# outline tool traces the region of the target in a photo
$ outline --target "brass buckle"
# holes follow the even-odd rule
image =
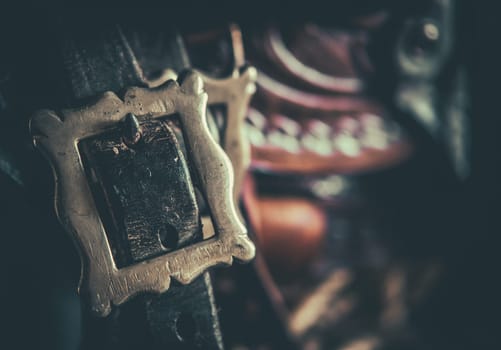
[[[138,293],[145,292],[163,293],[168,289],[172,278],[186,285],[208,268],[220,264],[231,265],[234,257],[242,261],[248,261],[254,257],[255,247],[248,237],[235,206],[234,174],[230,160],[223,150],[213,139],[207,125],[206,110],[208,101],[226,103],[228,107],[228,119],[240,130],[238,123],[242,122],[248,100],[253,91],[256,70],[249,68],[225,81],[211,80],[194,71],[189,72],[180,84],[172,80],[155,89],[132,87],[126,91],[123,100],[111,92],[105,93],[97,103],[79,109],[63,110],[59,116],[55,111],[43,110],[36,113],[30,121],[30,130],[35,144],[47,157],[54,171],[56,187],[55,205],[59,220],[76,241],[82,257],[83,267],[81,282],[85,284],[93,311],[102,316],[109,314],[112,305],[119,305]],[[156,119],[173,114],[178,114],[185,139],[191,150],[190,159],[199,176],[207,202],[216,236],[206,240],[134,265],[118,268],[116,264],[86,176],[78,146],[79,141],[102,133],[115,126],[130,113],[140,118]],[[246,142],[238,141],[235,149],[229,151],[230,157],[237,162]]]

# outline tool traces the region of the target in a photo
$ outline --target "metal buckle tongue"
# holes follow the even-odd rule
[[[36,113],[30,121],[30,129],[36,147],[40,148],[52,165],[55,174],[56,192],[55,206],[60,222],[75,240],[82,256],[83,268],[81,286],[87,293],[93,311],[102,316],[109,315],[112,305],[119,305],[138,293],[149,292],[161,293],[167,291],[172,278],[186,285],[208,268],[220,264],[230,265],[234,257],[241,261],[248,261],[254,257],[255,249],[237,212],[234,201],[234,172],[229,158],[212,137],[207,126],[206,111],[209,92],[215,101],[228,101],[228,110],[236,110],[242,115],[242,106],[231,105],[232,101],[248,101],[255,76],[255,70],[248,70],[231,81],[243,89],[248,98],[239,98],[235,89],[227,99],[223,89],[217,89],[217,83],[209,82],[205,93],[202,75],[191,70],[179,84],[173,80],[153,89],[133,87],[126,91],[123,100],[111,92],[107,92],[95,104],[78,109],[64,110],[59,114],[49,110],[43,110]],[[173,116],[177,118],[187,150],[186,160],[181,151],[171,150],[172,160],[184,177],[183,186],[193,199],[193,183],[195,182],[205,199],[216,235],[200,242],[127,266],[117,264],[91,185],[85,166],[85,155],[81,146],[86,140],[125,127],[123,147],[135,147],[151,128],[151,123],[167,120]],[[172,139],[170,145],[179,145],[167,126],[166,138]],[[183,221],[182,215],[190,215],[188,210],[181,213],[179,220]]]

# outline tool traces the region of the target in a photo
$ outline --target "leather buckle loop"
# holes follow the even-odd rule
[[[208,100],[227,102],[229,113],[244,114],[241,105],[232,103],[243,99],[234,93],[228,95],[228,84],[206,80],[205,84],[200,73],[190,71],[180,84],[172,80],[154,89],[134,87],[128,89],[122,99],[112,92],[105,93],[95,104],[78,109],[64,110],[59,114],[49,110],[38,111],[30,121],[30,129],[36,147],[43,152],[51,164],[55,174],[56,192],[55,205],[60,222],[76,241],[82,257],[83,269],[81,284],[87,291],[93,311],[102,316],[109,314],[113,305],[119,305],[138,293],[147,292],[163,293],[168,289],[172,278],[186,285],[208,268],[220,264],[230,265],[234,257],[244,262],[254,258],[255,249],[238,215],[234,200],[234,172],[229,158],[212,137],[207,126],[206,111]],[[79,145],[84,140],[108,131],[130,116],[137,116],[132,125],[137,124],[141,121],[157,120],[173,114],[178,116],[185,143],[189,149],[188,157],[207,203],[216,235],[208,239],[133,265],[119,267],[116,262],[86,174]],[[255,75],[253,69],[231,80],[248,91],[246,95],[250,96]],[[130,136],[131,141],[136,140],[134,132]]]

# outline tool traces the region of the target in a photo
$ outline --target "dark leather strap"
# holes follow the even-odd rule
[[[64,41],[63,52],[67,73],[70,80],[73,94],[76,99],[90,97],[108,91],[117,91],[129,86],[144,85],[141,69],[120,27],[116,26],[111,30],[105,27],[100,31],[92,30],[93,35],[89,35],[87,28],[76,28]]]
[[[82,345],[84,349],[201,349],[222,349],[222,342],[209,273],[205,273],[188,286],[172,285],[169,291],[159,296],[143,295],[135,298],[119,308],[115,309],[109,317],[101,320],[84,310],[84,337]],[[128,86],[145,86],[142,70],[123,30],[117,24],[99,23],[93,21],[92,27],[73,25],[63,43],[63,55],[66,69],[75,99],[85,99],[110,90],[118,93]],[[161,44],[166,48],[162,53],[163,61],[155,63],[177,71],[190,65],[178,34],[164,25],[162,29],[165,35]],[[146,244],[135,245],[134,251],[124,255],[127,265],[158,255],[158,246]],[[142,27],[139,32],[127,25],[127,35],[132,36],[136,47],[148,39],[147,28]],[[179,240],[187,244],[201,239],[198,230],[183,232]],[[126,237],[115,232],[116,236],[111,239],[127,246]],[[100,165],[110,168],[118,165],[111,161]],[[138,54],[145,63],[149,57]],[[148,201],[151,194],[145,193],[144,201]],[[93,146],[87,142],[86,147]],[[157,59],[152,57],[153,62]]]

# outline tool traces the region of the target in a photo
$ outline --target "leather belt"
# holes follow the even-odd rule
[[[224,169],[231,170],[218,148],[212,144],[203,123],[192,119],[196,113],[206,113],[186,107],[186,96],[196,95],[193,100],[204,101],[200,78],[195,72],[187,76],[180,86],[171,84],[151,90],[145,88],[153,82],[146,78],[123,30],[116,24],[110,24],[106,18],[94,22],[91,30],[80,23],[69,26],[68,35],[63,41],[63,57],[72,92],[72,104],[80,104],[98,94],[107,92],[101,100],[84,109],[63,111],[61,119],[52,112],[42,111],[32,119],[31,128],[37,144],[48,154],[58,177],[58,214],[64,226],[75,234],[84,256],[83,262],[89,264],[82,283],[91,285],[83,290],[96,312],[103,314],[111,312],[106,318],[98,318],[86,308],[83,348],[157,349],[169,347],[183,349],[219,349],[223,348],[209,272],[205,272],[194,280],[196,269],[209,266],[208,257],[200,255],[222,254],[212,262],[231,262],[233,256],[246,261],[253,255],[253,246],[240,231],[231,193],[231,175],[226,180],[219,175]],[[165,44],[168,48],[163,64],[175,72],[190,66],[180,36],[168,28]],[[211,179],[207,179],[207,174],[218,177],[218,182],[230,196],[221,203],[222,209],[215,208],[211,196],[217,188],[208,190]],[[217,236],[195,246],[191,244],[204,240],[200,213],[212,216]],[[89,230],[89,219],[80,217],[97,213],[101,216],[96,222],[96,229],[107,233],[93,240],[77,231]],[[156,296],[142,292],[166,290],[161,270],[187,285],[172,282],[168,292]],[[95,291],[92,284],[96,269],[110,272],[100,283],[111,284]],[[79,185],[78,178],[89,180],[90,193],[75,192],[65,197],[64,193]],[[75,139],[69,143],[68,153],[75,152],[74,158],[61,150],[61,142],[52,140],[67,134]],[[154,285],[145,288],[140,280],[153,273]],[[222,164],[202,164],[214,160],[206,155],[211,151],[217,154]],[[104,257],[107,250],[111,251],[109,266],[99,258],[101,244]],[[119,308],[110,308],[107,303],[120,303],[140,292],[137,296]],[[138,87],[127,90],[122,101],[106,91],[121,93],[129,86]],[[72,167],[81,161],[77,172],[66,171],[61,163],[66,162]],[[167,120],[152,115],[176,112],[176,116]],[[205,136],[207,150],[194,147],[203,142]],[[113,127],[109,124],[120,116],[121,121]],[[185,271],[183,260],[195,271]],[[75,174],[74,179],[63,178],[69,174]],[[136,117],[144,110],[146,118]],[[201,262],[198,268],[191,258]],[[74,228],[81,219],[83,223],[79,228]],[[173,258],[161,260],[164,254]],[[121,110],[130,110],[124,117]],[[203,138],[192,143],[193,137]],[[236,230],[234,238],[229,231]],[[103,124],[110,126],[101,130]]]
[[[154,297],[143,295],[105,319],[98,319],[93,315],[86,313],[86,330],[84,330],[84,348],[94,349],[99,348],[152,348],[170,346],[178,348],[205,348],[222,349],[221,331],[219,327],[209,273],[207,272],[188,286],[173,286],[169,293]],[[128,86],[144,86],[144,78],[134,54],[123,33],[118,26],[98,31],[100,37],[91,37],[86,33],[78,33],[65,42],[64,51],[66,66],[73,90],[75,98],[83,98],[107,91],[119,91]],[[187,57],[176,35],[172,35],[173,47],[169,52],[172,56],[168,63],[172,69],[180,70],[188,66]],[[133,262],[158,254],[153,246],[144,244],[137,244],[134,256],[126,260]],[[183,239],[188,244],[201,238],[188,231]],[[111,163],[110,167],[119,165]],[[148,339],[152,344],[147,344]]]

